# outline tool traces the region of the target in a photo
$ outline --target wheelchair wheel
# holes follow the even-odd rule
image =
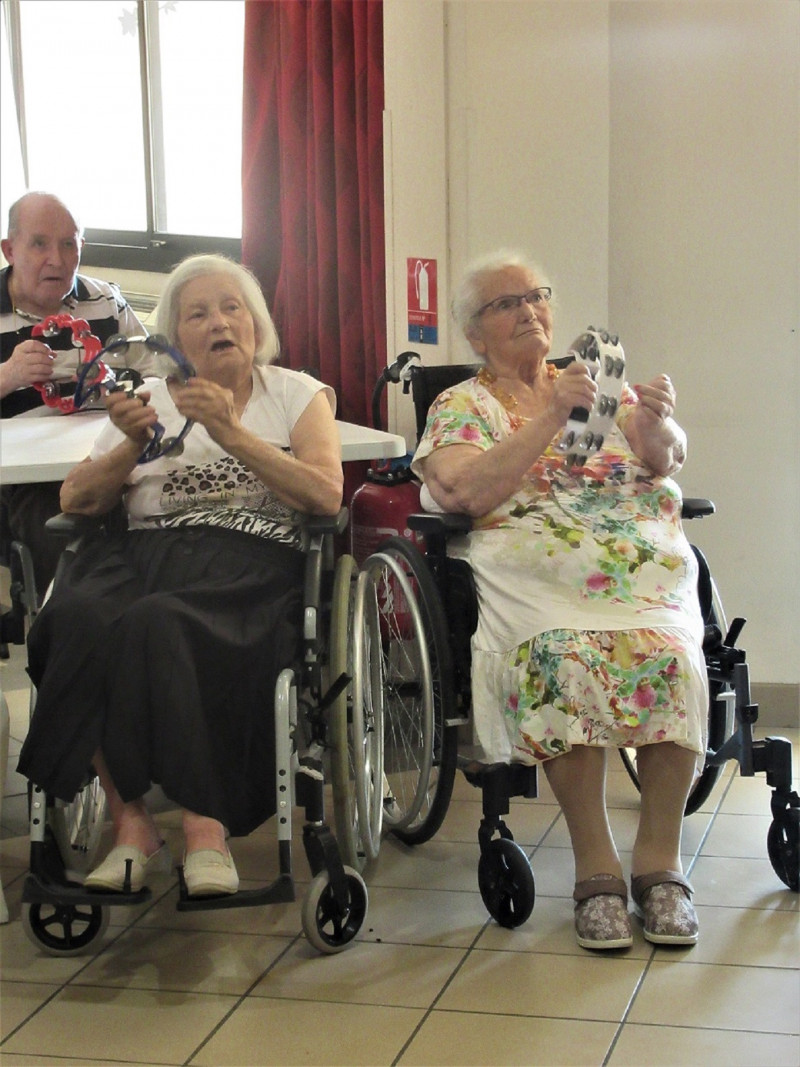
[[[786,807],[770,824],[767,839],[768,854],[775,873],[788,888],[795,892],[800,892],[800,807]]]
[[[383,818],[384,777],[384,717],[382,675],[382,664],[379,654],[380,645],[379,618],[376,589],[370,574],[362,571],[357,579],[352,631],[353,653],[352,709],[350,726],[352,739],[351,746],[354,776],[358,834],[367,861],[375,859],[379,852]]]
[[[57,843],[68,878],[80,881],[93,866],[100,842],[106,816],[106,796],[98,777],[92,777],[68,804],[55,799],[50,810],[50,825]]]
[[[490,841],[481,853],[478,870],[479,889],[483,901],[491,916],[503,927],[514,928],[523,924],[529,917],[533,909],[535,900],[535,886],[533,873],[528,859],[521,847],[512,840],[500,837]]]
[[[359,841],[355,778],[351,745],[352,689],[349,685],[332,704],[329,713],[329,731],[330,765],[336,837],[343,861],[357,870],[363,869],[365,857]],[[353,678],[352,645],[351,638],[358,567],[353,556],[342,555],[337,562],[334,577],[331,608],[329,664],[329,681],[334,681],[343,673]]]
[[[24,931],[33,944],[53,956],[69,957],[81,954],[95,941],[103,937],[109,923],[110,909],[99,905],[54,905],[35,903],[22,905],[22,923]]]
[[[458,727],[446,725],[453,705],[452,667],[448,629],[436,584],[425,561],[416,547],[405,538],[391,537],[363,565],[374,577],[378,591],[384,694],[384,772],[387,786],[384,802],[384,824],[406,844],[419,844],[431,838],[440,827],[449,806],[456,769]]]
[[[377,604],[373,585],[366,575],[362,579],[353,556],[341,556],[335,570],[331,610],[329,674],[332,681],[345,672],[351,680],[349,686],[331,705],[329,723],[330,767],[337,842],[344,862],[359,871],[378,854],[382,824],[383,774],[383,695],[379,656],[371,651],[379,642]]]
[[[709,751],[716,752],[732,734],[735,727],[735,694],[729,684],[709,679],[708,744]],[[692,546],[700,568],[700,581],[701,607],[705,626],[717,626],[724,637],[727,632],[727,622],[719,593],[700,550]],[[694,814],[710,796],[723,769],[723,764],[705,766],[693,785],[687,799],[684,812],[685,816]],[[636,788],[640,791],[640,784],[636,767],[636,749],[620,749],[620,755],[624,766]]]
[[[334,954],[343,950],[354,939],[361,927],[367,914],[368,898],[366,886],[360,874],[346,865],[344,870],[348,885],[348,903],[343,911],[336,902],[327,870],[321,871],[312,881],[302,907],[302,926],[308,941],[319,951],[326,954]]]

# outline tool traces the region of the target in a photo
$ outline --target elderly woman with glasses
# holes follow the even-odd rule
[[[484,365],[477,376],[442,393],[433,404],[413,465],[437,508],[469,514],[475,520],[464,551],[476,579],[480,618],[472,644],[473,714],[486,760],[541,764],[565,816],[575,857],[575,922],[578,944],[589,949],[625,948],[633,944],[626,881],[608,822],[605,793],[607,749],[635,746],[643,802],[632,857],[632,897],[649,942],[684,945],[696,943],[699,927],[680,859],[681,826],[686,799],[704,757],[707,690],[694,555],[681,527],[681,492],[672,478],[684,461],[687,438],[673,419],[675,393],[669,378],[662,374],[646,384],[624,387],[615,422],[602,447],[582,464],[571,464],[558,446],[573,407],[592,408],[598,388],[585,363],[574,361],[561,371],[547,361],[553,334],[552,290],[543,272],[520,255],[501,252],[471,267],[452,301],[455,320]]]

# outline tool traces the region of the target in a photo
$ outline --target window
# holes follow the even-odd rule
[[[241,138],[244,0],[32,0],[3,0],[2,81],[2,188],[3,228],[9,204],[28,188],[55,191],[79,212],[86,231],[85,263],[152,271],[165,270],[193,251],[224,251],[238,258],[241,246]]]

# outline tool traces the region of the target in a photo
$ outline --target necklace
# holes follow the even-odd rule
[[[503,406],[510,413],[516,412],[519,406],[519,400],[515,395],[505,390],[497,384],[497,376],[485,366],[478,371],[477,379]],[[557,369],[553,364],[548,362],[545,366],[548,379],[552,381],[557,377],[558,373]]]
[[[497,383],[497,378],[487,367],[482,367],[477,374],[477,380],[510,412],[516,410],[519,405],[518,399],[512,394],[503,389]]]
[[[31,314],[22,310],[16,306],[13,307],[14,314],[26,321],[35,324],[40,323],[44,319],[40,316]]]

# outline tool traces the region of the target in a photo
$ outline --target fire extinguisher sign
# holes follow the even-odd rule
[[[436,260],[415,257],[407,259],[408,305],[408,338],[411,343],[438,344],[437,267]]]

